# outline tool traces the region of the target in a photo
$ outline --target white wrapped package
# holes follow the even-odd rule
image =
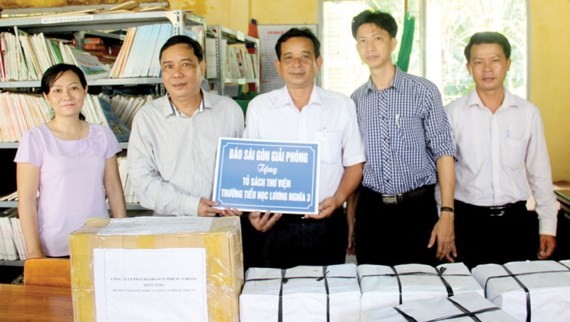
[[[412,264],[398,265],[393,267],[377,265],[361,265],[357,268],[362,293],[361,310],[383,307],[391,307],[412,301],[434,298],[441,298],[469,292],[475,292],[483,296],[483,290],[479,284],[471,275],[468,268],[462,263],[441,264],[436,268],[428,265],[418,264]]]
[[[470,322],[476,321],[487,322],[516,322],[515,319],[479,294],[477,293],[465,293],[447,298],[435,298],[411,302],[394,307],[388,307],[372,309],[363,311],[361,322],[374,322],[378,321],[385,322],[435,321]]]
[[[472,270],[473,277],[483,286],[486,298],[520,321],[546,321],[550,322],[561,321],[570,321],[570,260],[558,262],[554,261],[541,261],[509,262],[504,265],[492,264],[479,265]]]
[[[319,266],[299,266],[286,270],[266,268],[250,268],[246,273],[246,281],[240,297],[240,322],[268,322],[272,321],[295,322],[309,321],[313,322],[324,321],[355,322],[359,321],[360,307],[360,290],[357,279],[356,266],[352,264],[341,264],[343,265]]]

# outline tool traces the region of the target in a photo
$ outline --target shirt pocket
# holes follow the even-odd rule
[[[403,144],[402,148],[407,150],[411,147],[417,147],[415,146],[424,147],[425,145],[425,132],[423,124],[422,119],[415,117],[396,116],[395,121],[398,137],[402,139]]]
[[[320,158],[321,162],[326,163],[334,163],[338,162],[341,158],[341,150],[340,137],[338,133],[324,130],[317,132],[317,139],[320,144]]]
[[[518,137],[507,136],[505,140],[505,145],[503,149],[501,149],[501,158],[504,165],[514,170],[517,170],[523,167],[526,151],[526,140],[522,137],[518,138]]]
[[[416,170],[425,168],[427,163],[427,156],[425,138],[425,132],[421,118],[411,116],[409,117],[396,117],[395,124],[395,130],[396,136],[391,143],[399,158],[407,167]]]

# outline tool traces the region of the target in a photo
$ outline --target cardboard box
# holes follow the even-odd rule
[[[483,296],[483,290],[476,280],[472,277],[468,268],[462,263],[441,264],[435,268],[429,265],[417,264],[411,264],[397,265],[393,267],[380,265],[361,265],[357,268],[362,292],[361,309],[365,310],[384,307],[391,307],[413,301],[435,298],[447,297],[464,293],[474,292]]]
[[[570,321],[570,261],[563,261],[559,263],[555,261],[522,261],[520,262],[509,262],[504,265],[494,264],[479,265],[472,269],[472,274],[484,289],[486,298],[520,321]]]
[[[240,223],[239,218],[163,217],[136,217],[120,219],[89,219],[81,229],[71,234],[69,240],[71,259],[72,292],[75,321],[239,321],[239,295],[243,282],[243,264]]]
[[[361,322],[398,322],[421,321],[442,321],[465,322],[481,321],[482,322],[515,322],[517,320],[477,293],[465,293],[460,295],[454,296],[447,298],[438,298],[416,301],[407,303],[394,307],[370,309],[363,312]]]
[[[240,310],[241,322],[250,322],[254,321],[265,322],[277,321],[290,322],[299,322],[304,321],[317,322],[322,321],[355,322],[359,321],[360,301],[360,292],[357,277],[355,264],[323,266],[299,266],[286,270],[266,268],[250,268],[246,273],[246,281],[240,299]]]

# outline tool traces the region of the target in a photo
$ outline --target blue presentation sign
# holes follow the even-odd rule
[[[269,211],[277,213],[312,214],[318,213],[319,144],[315,142],[290,142],[227,138],[219,138],[213,200],[220,203],[221,208],[234,208],[244,211]]]

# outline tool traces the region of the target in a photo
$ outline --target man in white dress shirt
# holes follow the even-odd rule
[[[230,98],[210,93],[201,89],[202,76],[205,72],[205,63],[201,46],[198,42],[184,35],[178,35],[170,38],[161,49],[160,60],[163,83],[168,94],[144,105],[135,116],[128,149],[129,174],[141,205],[152,210],[159,215],[197,216],[236,215],[234,210],[216,208],[217,204],[210,200],[212,195],[216,152],[219,137],[241,137],[244,126],[243,112],[237,103]]]
[[[262,236],[257,244],[260,260],[252,265],[279,268],[286,268],[299,265],[327,265],[344,263],[348,238],[347,220],[342,205],[359,184],[362,177],[362,170],[365,157],[363,143],[358,127],[354,103],[347,96],[320,88],[313,83],[322,63],[319,41],[310,30],[292,28],[279,38],[275,48],[277,56],[275,66],[285,83],[285,87],[258,96],[249,103],[246,118],[246,128],[244,134],[246,138],[289,141],[317,141],[321,143],[320,158],[319,213],[314,215],[273,214],[256,212],[249,214],[249,222]],[[247,246],[244,255],[247,261],[249,257]]]
[[[471,267],[484,263],[502,263],[515,260],[544,259],[551,257],[556,245],[557,206],[552,184],[550,163],[540,113],[535,105],[506,91],[503,83],[511,63],[510,57],[511,47],[506,37],[497,32],[481,32],[473,35],[465,49],[467,68],[475,83],[475,90],[445,107],[453,129],[457,150],[455,205],[456,244],[459,260]],[[536,212],[538,216],[538,230],[536,223],[536,216],[526,210],[526,202],[531,192],[536,202]]]

